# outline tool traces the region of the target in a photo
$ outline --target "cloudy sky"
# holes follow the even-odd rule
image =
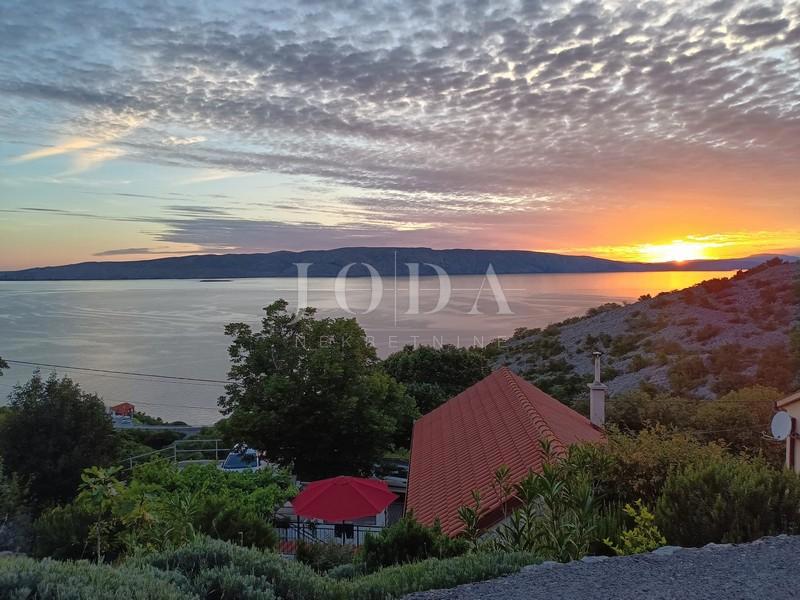
[[[711,2],[425,1],[176,2],[158,0],[82,1],[4,0],[0,6],[0,269],[90,260],[120,260],[202,252],[241,252],[371,245],[537,249],[644,260],[738,255],[800,248],[800,3],[721,0]]]

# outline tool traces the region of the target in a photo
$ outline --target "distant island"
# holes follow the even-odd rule
[[[576,256],[533,251],[411,248],[377,247],[351,247],[328,250],[314,250],[297,252],[279,251],[268,253],[210,255],[198,255],[134,261],[87,262],[69,265],[32,268],[16,271],[0,272],[0,281],[109,280],[166,279],[198,279],[211,280],[265,277],[295,277],[298,272],[296,263],[309,263],[307,275],[313,277],[334,277],[350,263],[357,263],[349,272],[348,276],[364,276],[370,273],[358,263],[370,264],[381,276],[404,275],[408,273],[405,263],[419,263],[420,275],[433,275],[434,271],[425,264],[438,265],[450,275],[484,275],[490,263],[497,274],[582,273],[665,271],[722,271],[751,268],[776,255],[761,255],[736,259],[696,260],[679,263],[632,263],[585,256]],[[782,256],[792,261],[798,258]]]

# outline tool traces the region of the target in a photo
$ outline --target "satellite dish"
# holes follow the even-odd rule
[[[771,423],[771,431],[774,438],[781,441],[787,439],[793,432],[794,427],[793,423],[793,419],[785,410],[777,413],[773,416]]]

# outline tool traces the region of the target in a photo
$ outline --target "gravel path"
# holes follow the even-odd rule
[[[607,558],[593,557],[567,564],[547,563],[529,567],[512,576],[458,587],[453,589],[420,593],[407,596],[406,600],[450,600],[454,599],[479,600],[597,600],[601,599],[630,600],[759,599],[800,598],[800,581],[798,574],[800,551],[800,536],[778,536],[740,545],[711,545],[698,549],[663,548],[653,553],[635,556]]]

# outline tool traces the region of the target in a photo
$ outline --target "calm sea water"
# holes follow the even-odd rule
[[[0,282],[0,356],[6,359],[89,368],[224,380],[228,366],[227,348],[229,341],[222,332],[225,323],[242,321],[257,325],[264,306],[281,297],[297,306],[296,280],[269,278],[209,282],[190,280],[58,282]],[[345,299],[383,357],[406,343],[472,345],[511,335],[517,327],[538,327],[583,313],[589,308],[607,302],[635,301],[640,295],[682,288],[709,278],[729,275],[723,272],[664,272],[640,273],[529,275],[504,275],[498,278],[512,314],[499,314],[496,299],[483,277],[463,276],[451,277],[452,295],[444,309],[433,314],[424,314],[435,307],[440,296],[437,279],[420,278],[419,314],[409,314],[409,281],[384,281],[381,301],[373,312],[363,315],[371,300],[369,279],[350,279]],[[108,405],[129,400],[140,410],[168,419],[180,419],[193,424],[210,424],[219,417],[215,402],[223,390],[221,385],[159,381],[136,376],[95,373],[59,368],[57,373],[69,375],[86,389],[100,394]],[[308,304],[319,308],[319,316],[341,316],[349,314],[336,301],[333,279],[309,279]],[[14,365],[0,379],[0,403],[14,384],[29,379],[34,367]]]

